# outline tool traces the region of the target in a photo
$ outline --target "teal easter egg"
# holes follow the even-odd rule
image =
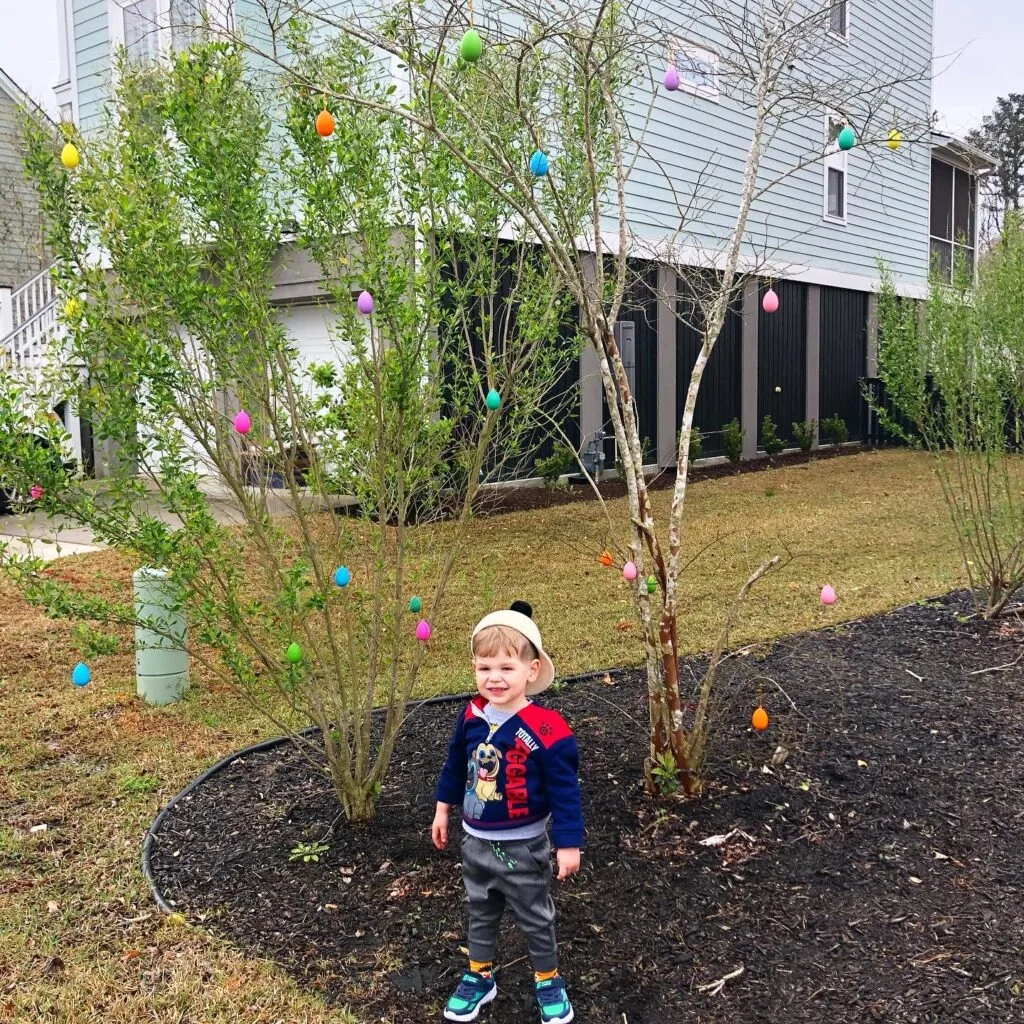
[[[839,133],[837,141],[840,149],[845,151],[853,148],[856,143],[856,137],[853,129],[848,124]]]
[[[414,613],[419,613],[422,608],[422,601],[418,596],[414,596],[410,599],[409,606],[410,611]]]
[[[499,409],[502,400],[500,394],[495,389],[491,389],[488,393],[485,400],[487,408],[493,411]]]

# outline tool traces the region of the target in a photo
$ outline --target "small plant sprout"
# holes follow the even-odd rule
[[[328,843],[319,840],[311,843],[299,842],[291,849],[289,859],[290,863],[301,859],[303,863],[318,863],[321,855],[327,853],[330,848]]]

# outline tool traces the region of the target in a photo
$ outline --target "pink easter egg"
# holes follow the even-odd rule
[[[357,301],[357,307],[360,313],[364,315],[371,315],[374,309],[374,303],[372,295],[368,291],[364,290],[359,295]]]
[[[637,578],[638,572],[637,568],[634,562],[628,560],[623,567],[623,576],[628,581],[632,581]]]
[[[680,83],[680,79],[678,71],[675,67],[670,65],[666,70],[664,74],[663,83],[666,90],[671,92],[678,90]]]
[[[827,584],[823,586],[820,599],[823,605],[834,605],[836,601],[836,594],[834,588],[830,585]]]
[[[236,432],[243,435],[249,433],[252,425],[250,415],[244,410],[240,410],[236,415],[234,419],[234,428]]]
[[[416,636],[421,641],[427,641],[431,636],[432,632],[430,624],[425,620],[420,620],[416,629]]]
[[[770,288],[765,294],[762,301],[762,306],[765,312],[770,314],[776,312],[779,307],[779,298],[776,292]]]
[[[43,487],[37,484],[33,484],[30,489],[29,493],[31,498],[34,500],[39,500],[45,494]]]

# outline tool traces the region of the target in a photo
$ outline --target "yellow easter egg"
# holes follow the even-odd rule
[[[64,146],[61,151],[60,157],[62,165],[68,169],[74,169],[79,165],[80,159],[78,148],[72,143],[68,142]]]

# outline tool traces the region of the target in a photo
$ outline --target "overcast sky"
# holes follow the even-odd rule
[[[1019,57],[1024,47],[1024,3],[1018,0],[934,0],[936,72],[932,104],[941,112],[948,130],[961,134],[980,123],[981,115],[990,111],[997,96],[1024,91],[1024,68]],[[52,90],[58,76],[56,0],[0,0],[3,16],[0,26],[0,68],[52,112],[55,108]],[[851,22],[855,27],[857,0],[853,0]]]

